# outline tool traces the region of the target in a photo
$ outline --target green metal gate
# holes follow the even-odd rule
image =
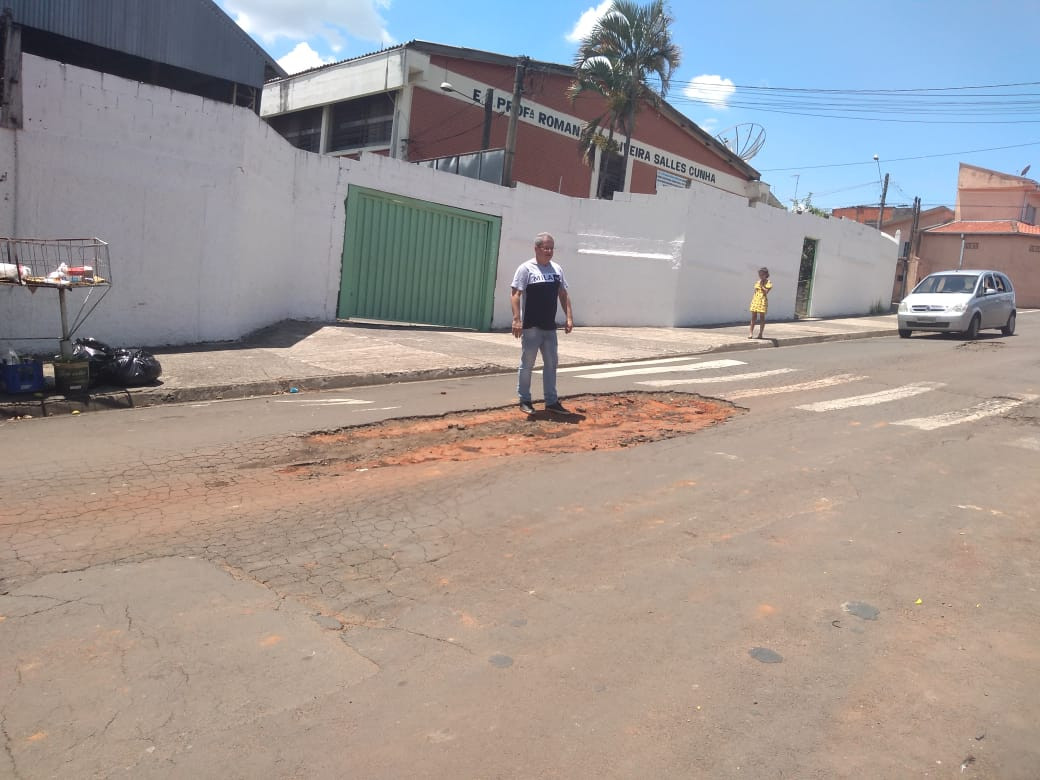
[[[346,221],[338,318],[360,318],[490,330],[502,218],[399,196],[350,185],[346,205]]]

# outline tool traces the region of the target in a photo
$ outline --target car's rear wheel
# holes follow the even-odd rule
[[[1016,312],[1012,311],[1006,325],[1000,329],[1004,336],[1010,336],[1014,335],[1016,323]]]
[[[972,318],[968,327],[965,333],[966,338],[970,340],[975,340],[977,338],[981,323],[981,319],[980,315],[976,313]]]
[[[910,338],[912,331],[909,329],[898,329],[898,334],[900,338]]]

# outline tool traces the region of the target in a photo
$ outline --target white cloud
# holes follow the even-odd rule
[[[258,38],[267,47],[283,39],[291,41],[312,41],[337,53],[344,47],[344,38],[349,37],[372,42],[385,46],[394,42],[380,13],[381,9],[388,7],[390,0],[264,0],[222,0],[223,8],[246,32]]]
[[[577,43],[584,39],[592,30],[599,19],[603,17],[613,4],[613,0],[604,0],[598,6],[592,7],[584,11],[579,19],[570,33],[565,36],[567,41]]]
[[[716,75],[705,75],[696,76],[684,89],[683,94],[689,99],[702,102],[719,109],[724,110],[728,108],[728,101],[736,90],[734,83],[729,79]]]
[[[710,117],[702,121],[698,121],[697,124],[700,128],[712,135],[716,135],[718,131],[719,122],[716,117]]]
[[[305,42],[300,42],[290,52],[278,60],[278,64],[288,73],[292,74],[311,69],[335,61],[334,57],[323,58]]]

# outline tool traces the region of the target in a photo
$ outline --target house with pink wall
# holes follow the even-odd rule
[[[953,221],[955,212],[947,206],[943,205],[920,211],[917,217],[917,227],[914,233],[914,208],[899,206],[886,207],[882,215],[881,231],[886,234],[900,237],[901,245],[893,279],[892,302],[896,303],[904,297],[920,277],[916,275],[918,248],[922,231]],[[876,225],[881,212],[879,206],[860,205],[832,209],[831,214],[833,218],[847,219],[871,226]]]
[[[959,268],[989,268],[1001,271],[1010,277],[1015,286],[1017,306],[1031,308],[1040,306],[1040,227],[1037,223],[1037,215],[1040,210],[1040,183],[1024,176],[1007,174],[961,163],[959,170],[957,197],[953,221],[923,230],[920,235],[916,271],[911,264],[910,281],[914,282],[934,271]]]

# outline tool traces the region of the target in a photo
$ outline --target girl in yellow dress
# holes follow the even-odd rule
[[[772,284],[769,279],[769,270],[765,267],[761,267],[758,272],[759,279],[755,284],[753,297],[750,304],[751,317],[749,339],[754,338],[754,331],[757,315],[759,326],[758,338],[761,339],[764,330],[765,318],[768,308],[768,294],[772,288]]]

